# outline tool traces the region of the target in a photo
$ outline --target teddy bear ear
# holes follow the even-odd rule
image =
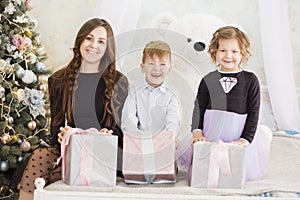
[[[177,18],[173,13],[169,12],[163,12],[159,13],[156,17],[154,17],[151,23],[151,27],[156,28],[160,29],[159,30],[159,32],[164,32],[162,31],[168,29],[169,25]]]

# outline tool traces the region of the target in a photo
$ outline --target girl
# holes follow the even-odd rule
[[[260,178],[264,172],[268,161],[271,138],[271,131],[266,127],[258,127],[260,103],[260,87],[258,79],[255,74],[241,69],[241,64],[246,64],[250,55],[249,49],[250,43],[249,38],[242,31],[235,27],[231,26],[227,26],[219,29],[215,32],[209,46],[208,52],[213,62],[217,65],[218,69],[209,73],[201,80],[195,102],[192,121],[193,143],[199,141],[216,141],[220,140],[233,143],[247,147],[246,152],[246,174],[247,180],[252,180]]]

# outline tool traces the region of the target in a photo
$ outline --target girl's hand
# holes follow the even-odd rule
[[[249,145],[249,142],[247,140],[243,139],[239,139],[237,140],[232,141],[229,143],[240,145],[245,147]]]
[[[203,136],[202,131],[198,130],[196,131],[194,131],[193,134],[193,139],[192,143],[194,143],[200,141],[206,141],[206,138]]]
[[[179,141],[176,137],[175,139],[175,149],[177,150],[179,146]]]
[[[63,137],[65,132],[72,128],[73,127],[67,126],[63,127],[60,127],[59,131],[60,129],[60,132],[58,134],[58,142],[61,144]]]
[[[112,135],[113,131],[114,130],[108,130],[107,128],[103,128],[99,131],[102,132]]]

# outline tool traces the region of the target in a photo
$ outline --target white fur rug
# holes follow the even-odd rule
[[[193,195],[218,196],[220,195],[225,196],[249,196],[258,195],[264,193],[269,193],[274,194],[280,197],[292,197],[290,195],[299,196],[300,192],[300,135],[288,135],[283,132],[278,132],[273,135],[271,147],[270,159],[267,171],[263,179],[258,181],[246,182],[244,189],[202,189],[189,187],[188,184],[185,173],[181,172],[178,175],[176,184],[145,185],[126,185],[122,179],[118,179],[117,186],[108,188],[101,188],[81,186],[70,186],[59,181],[48,186],[45,189],[49,191],[71,191],[102,192],[131,193],[168,194]]]

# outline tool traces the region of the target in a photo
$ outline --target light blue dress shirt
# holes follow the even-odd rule
[[[174,91],[164,83],[160,87],[154,88],[148,84],[145,80],[130,84],[129,93],[126,100],[122,113],[122,121],[121,125],[123,131],[152,131],[150,132],[166,131],[173,130],[177,136],[180,130],[181,120],[181,108],[179,99]]]

